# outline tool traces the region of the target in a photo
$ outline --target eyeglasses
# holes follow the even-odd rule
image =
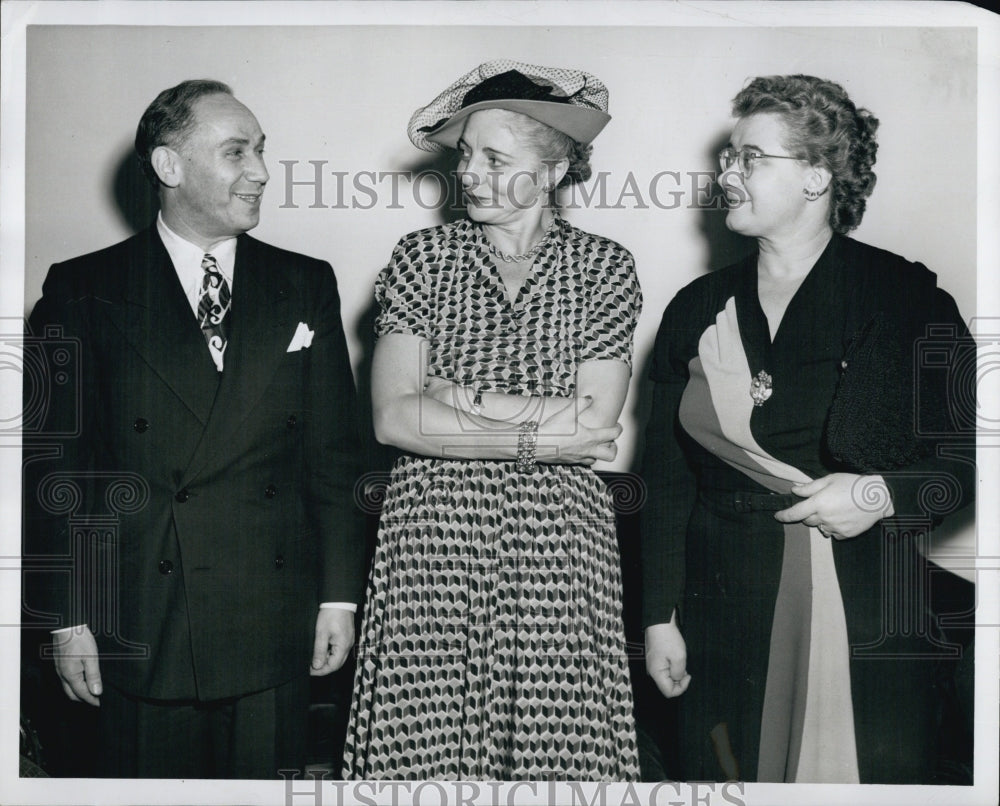
[[[800,160],[800,158],[790,156],[766,154],[754,149],[745,148],[738,151],[730,147],[728,147],[719,152],[718,157],[720,166],[723,172],[729,170],[734,164],[739,163],[741,173],[746,179],[751,176],[755,165],[760,159],[769,158]]]

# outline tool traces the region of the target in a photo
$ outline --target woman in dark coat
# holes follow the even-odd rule
[[[683,287],[666,309],[654,348],[654,407],[647,433],[645,471],[650,497],[643,518],[645,614],[648,671],[666,697],[681,695],[683,774],[689,780],[739,779],[771,782],[928,783],[933,766],[941,678],[957,650],[941,636],[928,594],[932,566],[922,556],[932,524],[971,500],[975,479],[972,440],[975,352],[955,303],[924,266],[845,236],[859,224],[874,183],[876,118],[855,106],[839,85],[806,75],[757,78],[734,98],[735,128],[720,158],[729,229],[758,240],[754,255]]]

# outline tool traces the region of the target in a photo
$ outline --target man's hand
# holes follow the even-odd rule
[[[55,668],[65,693],[72,701],[85,702],[94,706],[100,706],[99,697],[103,691],[99,665],[97,644],[92,632],[85,626],[80,626],[53,635],[53,644]]]
[[[676,611],[669,622],[648,626],[645,631],[646,655],[646,664],[647,672],[665,697],[671,698],[682,695],[687,689],[692,677],[686,672],[686,644],[676,624]]]
[[[344,663],[354,643],[355,629],[355,614],[349,610],[341,608],[320,608],[316,623],[314,649],[310,673],[314,676],[323,676],[339,669]]]

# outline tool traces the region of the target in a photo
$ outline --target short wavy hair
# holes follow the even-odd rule
[[[777,114],[784,122],[787,140],[783,144],[791,155],[828,169],[832,174],[829,224],[836,233],[848,233],[860,224],[866,208],[866,201],[874,189],[877,175],[872,171],[878,147],[875,136],[879,122],[868,110],[856,107],[840,84],[808,75],[755,77],[733,100],[733,115],[742,118],[761,113]]]
[[[511,119],[515,128],[525,144],[535,152],[543,163],[554,164],[566,158],[570,166],[557,187],[563,187],[579,182],[587,181],[592,175],[590,160],[593,146],[582,144],[566,134],[523,114],[511,112]]]
[[[135,136],[135,150],[142,171],[153,186],[158,187],[160,183],[151,162],[152,152],[161,145],[178,146],[190,132],[194,124],[192,104],[200,97],[217,94],[234,94],[229,86],[219,81],[208,79],[186,80],[176,86],[162,91],[147,108],[140,119]]]

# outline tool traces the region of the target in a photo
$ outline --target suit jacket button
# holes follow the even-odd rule
[[[163,575],[170,575],[173,571],[173,565],[171,561],[167,560],[161,560],[158,565],[159,572]]]
[[[275,569],[279,570],[283,569],[285,562],[283,556],[279,555],[274,560]]]
[[[264,493],[265,497],[272,498],[276,496],[277,492],[277,488],[272,483],[265,488]]]
[[[137,418],[133,424],[133,428],[136,432],[141,434],[146,432],[149,428],[149,424],[147,420],[143,418]]]
[[[184,503],[189,499],[190,495],[189,491],[185,488],[178,491],[175,495],[175,500],[180,503]]]
[[[291,415],[286,419],[286,424],[288,429],[294,429],[297,424],[297,418],[295,415]]]

